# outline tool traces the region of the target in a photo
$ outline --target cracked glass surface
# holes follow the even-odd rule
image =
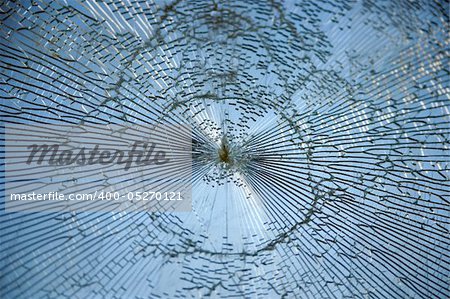
[[[137,1],[4,1],[1,5],[0,51],[0,78],[1,116],[3,123],[49,124],[114,123],[189,123],[192,127],[192,212],[178,213],[11,213],[0,211],[1,260],[0,298],[445,298],[450,296],[449,102],[449,2],[442,1]]]

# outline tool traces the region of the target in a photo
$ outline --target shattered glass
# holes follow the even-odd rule
[[[189,123],[192,128],[192,212],[84,213],[12,213],[0,210],[0,298],[445,298],[450,297],[449,101],[449,3],[444,1],[142,1],[6,1],[1,4],[0,53],[1,120],[5,123],[49,124],[114,123]]]

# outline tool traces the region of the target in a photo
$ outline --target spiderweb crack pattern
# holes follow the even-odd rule
[[[188,123],[192,126],[192,161],[193,210],[189,213],[20,213],[0,212],[1,259],[0,298],[362,298],[444,298],[450,296],[449,119],[449,3],[444,1],[219,1],[38,1],[8,1],[1,3],[1,70],[0,77],[1,117],[5,123],[27,123],[42,127],[47,124]]]

